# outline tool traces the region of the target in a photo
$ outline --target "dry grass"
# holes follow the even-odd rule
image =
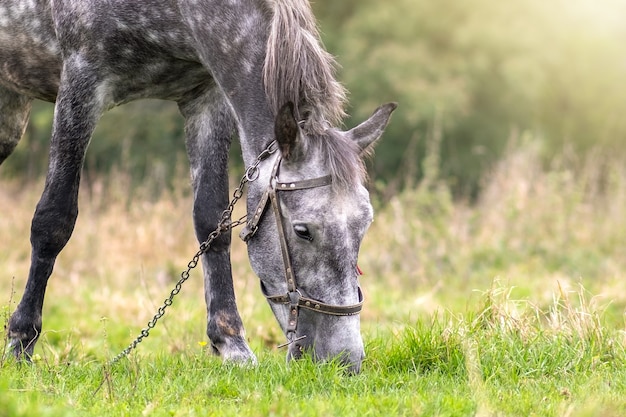
[[[626,304],[626,164],[598,151],[585,158],[563,157],[545,167],[541,162],[540,151],[536,143],[530,141],[511,149],[484,181],[481,198],[474,204],[453,201],[447,188],[440,182],[432,181],[395,197],[379,213],[362,249],[362,269],[373,272],[376,285],[387,298],[393,293],[395,305],[401,305],[404,311],[431,313],[448,309],[463,311],[477,303],[479,298],[473,290],[485,291],[494,279],[498,279],[507,287],[515,287],[514,298],[527,298],[540,305],[550,305],[554,295],[578,289],[581,284],[593,295],[597,303],[608,304],[608,313],[616,326],[623,326],[623,314]]]
[[[84,188],[80,200],[81,213],[73,238],[60,256],[47,292],[42,339],[35,352],[36,367],[14,367],[2,357],[0,363],[7,371],[0,383],[0,403],[10,414],[83,415],[181,415],[213,413],[217,415],[364,415],[418,415],[542,415],[555,416],[624,415],[624,393],[626,272],[626,175],[622,164],[594,154],[578,172],[559,162],[544,170],[534,146],[514,148],[485,181],[483,198],[474,205],[453,201],[446,187],[434,177],[380,208],[363,244],[360,260],[366,303],[362,317],[367,356],[362,376],[344,379],[339,368],[305,361],[286,368],[283,353],[270,352],[282,338],[258,287],[242,242],[233,240],[232,259],[239,305],[253,350],[261,360],[258,369],[224,367],[205,354],[205,312],[201,274],[195,271],[164,318],[126,364],[105,377],[110,382],[98,391],[102,378],[101,364],[124,348],[152,316],[197,248],[191,221],[191,200],[186,183],[156,198],[143,189],[129,201],[129,180],[123,176]],[[6,320],[22,292],[29,263],[29,224],[42,185],[0,181],[0,264],[0,317]]]
[[[365,333],[372,334],[379,326],[403,327],[406,321],[444,311],[461,313],[480,306],[483,293],[491,288],[495,278],[506,288],[514,288],[508,299],[522,299],[543,311],[567,301],[568,294],[580,294],[580,286],[615,328],[623,328],[623,315],[626,304],[626,175],[624,164],[593,154],[576,174],[562,160],[545,170],[539,162],[538,149],[531,144],[512,149],[485,181],[482,199],[473,205],[453,201],[445,185],[432,180],[394,198],[387,206],[380,208],[364,242],[359,260],[367,303],[362,316]],[[73,237],[58,259],[48,290],[44,314],[45,341],[78,343],[83,353],[120,349],[152,316],[197,248],[192,227],[190,190],[186,183],[156,199],[148,195],[136,195],[128,202],[128,179],[121,175],[104,186],[97,182],[83,189],[80,199],[80,214]],[[0,306],[12,302],[11,311],[24,286],[30,259],[29,226],[42,184],[19,184],[4,179],[0,184],[0,262],[3,266],[0,278]],[[170,351],[202,347],[205,315],[201,273],[195,272],[150,342],[147,349],[161,349],[164,343]],[[252,344],[273,346],[280,340],[279,331],[262,296],[248,262],[244,243],[233,239],[232,259],[239,307]],[[554,310],[544,320],[558,328],[563,310]],[[512,311],[502,316],[510,326],[516,322]],[[175,325],[182,321],[197,329]],[[56,350],[53,355],[71,355]]]
[[[187,186],[183,184],[178,191],[165,192],[156,200],[150,196],[136,196],[128,203],[127,179],[121,176],[105,187],[97,183],[81,191],[79,218],[72,238],[57,260],[48,288],[44,310],[44,338],[90,340],[83,336],[95,336],[95,346],[85,346],[87,351],[106,348],[105,332],[111,338],[125,334],[128,340],[144,326],[164,299],[197,249],[191,216],[191,200]],[[0,235],[7,237],[0,241],[0,261],[3,265],[0,283],[1,304],[13,303],[13,309],[23,290],[30,261],[30,219],[42,188],[41,184],[23,185],[5,180],[0,188],[0,206],[5,214],[0,220]],[[202,274],[195,270],[169,313],[176,317],[162,322],[169,350],[184,349],[204,340],[205,313]],[[232,256],[236,287],[241,313],[248,325],[248,333],[254,340],[260,332],[263,340],[277,338],[277,329],[267,329],[269,311],[265,311],[257,281],[249,266],[244,244],[236,240],[233,245]],[[197,333],[186,336],[175,322],[196,322]],[[258,315],[260,320],[249,320]],[[13,287],[16,295],[10,295]]]

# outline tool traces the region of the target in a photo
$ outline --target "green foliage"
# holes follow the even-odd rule
[[[360,122],[384,101],[397,101],[400,105],[369,169],[378,184],[376,191],[387,201],[402,188],[410,188],[425,175],[422,166],[429,138],[441,135],[440,177],[449,183],[454,196],[476,196],[481,188],[481,180],[506,150],[511,138],[530,131],[542,140],[541,156],[546,163],[565,148],[582,155],[599,146],[624,157],[623,143],[626,138],[626,123],[620,113],[626,106],[626,66],[623,61],[623,40],[626,36],[626,5],[623,0],[608,0],[593,5],[584,0],[528,0],[507,2],[490,0],[392,0],[381,2],[366,0],[317,0],[313,5],[321,27],[325,44],[343,66],[339,77],[351,91],[348,127]],[[84,169],[88,179],[103,173],[122,170],[136,182],[152,182],[156,191],[171,184],[171,178],[185,170],[182,124],[175,105],[155,101],[137,103],[114,111],[103,119],[92,142]],[[16,153],[0,171],[4,176],[27,175],[30,179],[45,172],[52,106],[35,106],[31,127]],[[241,162],[235,145],[233,163],[238,169]]]
[[[382,337],[371,344],[371,350],[377,349],[376,354],[382,354],[377,364],[387,370],[400,370],[413,372],[417,375],[427,375],[435,373],[462,380],[467,379],[462,341],[458,332],[445,327],[438,317],[434,315],[429,322],[419,321],[413,326],[404,328],[396,338]]]
[[[626,67],[622,61],[626,6],[623,1],[609,1],[593,6],[584,1],[552,1],[529,0],[510,2],[483,0],[463,1],[394,0],[385,2],[343,2],[345,21],[340,25],[330,17],[331,25],[325,26],[325,10],[332,1],[316,1],[329,44],[343,66],[342,78],[351,92],[352,112],[355,124],[382,101],[396,100],[400,106],[379,148],[373,165],[374,175],[388,183],[398,176],[403,180],[415,181],[413,177],[406,178],[405,165],[418,163],[425,153],[425,145],[438,120],[442,121],[443,139],[441,164],[443,177],[450,182],[455,193],[476,193],[481,177],[502,154],[512,133],[526,130],[538,133],[545,142],[545,158],[549,159],[566,144],[577,151],[585,151],[599,144],[619,151],[626,135],[626,126],[618,115],[626,103],[626,92],[621,81],[626,75]],[[407,152],[410,142],[419,141],[417,151]]]
[[[557,416],[570,409],[568,415],[581,416],[594,412],[621,414],[626,410],[624,375],[626,351],[618,333],[602,327],[601,316],[580,298],[580,303],[558,302],[548,310],[542,311],[523,301],[510,299],[510,289],[495,286],[483,295],[484,308],[461,315],[432,316],[430,321],[417,321],[395,334],[383,329],[367,342],[368,357],[361,375],[348,377],[339,362],[315,363],[307,356],[298,362],[286,364],[280,352],[264,352],[257,367],[228,366],[201,350],[170,354],[136,354],[112,367],[79,358],[75,361],[49,362],[40,359],[28,366],[19,366],[12,361],[2,361],[0,407],[2,416],[50,415],[148,415],[161,416],[188,415],[231,416],[284,415],[297,416],[338,415],[384,415],[467,416],[479,414]],[[594,325],[589,333],[566,332],[579,326],[579,308],[590,313],[584,318]],[[558,329],[542,319],[556,309],[564,313]]]
[[[84,164],[83,175],[85,182],[90,183],[98,178],[105,178],[109,174],[122,172],[131,178],[129,193],[139,184],[145,185],[156,194],[172,186],[172,180],[181,174],[181,168],[186,167],[183,127],[183,121],[174,103],[154,100],[143,100],[114,109],[103,116],[91,140]],[[35,101],[32,112],[31,121],[24,137],[14,153],[4,164],[1,172],[6,176],[19,176],[28,180],[32,180],[45,174],[53,114],[53,104]]]
[[[361,248],[359,263],[365,274],[360,279],[366,301],[360,320],[367,352],[361,375],[348,377],[338,362],[315,364],[307,357],[301,362],[285,364],[285,352],[274,347],[284,339],[258,288],[258,278],[249,270],[244,243],[234,239],[231,253],[238,303],[251,345],[261,362],[257,368],[226,366],[208,354],[204,333],[205,309],[201,279],[190,279],[165,317],[128,360],[108,369],[102,364],[127,345],[148,320],[197,246],[187,214],[192,204],[191,197],[175,190],[155,202],[148,198],[126,207],[124,193],[111,190],[82,195],[82,215],[71,242],[57,261],[44,308],[44,327],[32,366],[18,366],[6,355],[0,357],[0,415],[164,415],[295,415],[386,415],[463,416],[479,415],[618,416],[626,414],[626,352],[624,334],[626,247],[626,169],[621,160],[598,150],[580,158],[562,152],[547,170],[541,163],[542,142],[528,135],[511,144],[483,182],[483,193],[473,205],[453,199],[449,185],[441,179],[439,159],[442,138],[434,130],[427,144],[428,152],[421,166],[425,178],[411,189],[391,197],[387,204],[376,203],[378,212]],[[28,269],[28,223],[38,192],[5,181],[0,189],[0,205],[13,206],[0,221],[1,234],[13,239],[0,241],[0,260],[19,291]],[[0,280],[0,291],[9,301],[0,311],[4,323],[17,302],[11,280]],[[0,348],[7,337],[0,325]]]

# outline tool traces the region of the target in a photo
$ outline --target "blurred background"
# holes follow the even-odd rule
[[[338,76],[351,93],[346,129],[360,123],[382,102],[397,101],[399,105],[369,167],[371,193],[377,218],[363,240],[359,262],[368,307],[363,312],[365,333],[374,334],[383,326],[399,327],[419,317],[434,317],[439,311],[475,312],[487,293],[502,286],[507,297],[527,299],[550,319],[562,299],[577,305],[583,315],[598,309],[612,326],[624,330],[626,298],[626,0],[317,0],[313,4],[325,45],[341,65]],[[82,335],[93,333],[101,316],[136,325],[147,320],[197,247],[191,222],[191,199],[182,120],[174,103],[159,101],[139,101],[107,112],[99,124],[86,158],[80,200],[81,213],[72,239],[57,262],[46,309],[58,311],[56,328],[65,328],[69,317],[82,317],[77,327]],[[32,213],[43,187],[53,105],[37,102],[26,134],[13,154],[0,168],[0,237],[0,263],[3,267],[0,293],[18,295],[23,287],[30,258],[29,230]],[[249,267],[244,243],[233,239],[232,258],[239,305],[251,338],[274,346],[281,338],[267,305],[259,302],[258,280]],[[181,304],[199,329],[204,315],[201,279],[194,279]],[[243,173],[239,146],[234,140],[231,162],[233,182]],[[175,349],[200,337],[199,331],[171,341]],[[118,334],[122,340],[130,331],[120,327]]]
[[[572,169],[576,170],[590,151],[617,157],[625,157],[626,121],[626,0],[517,0],[513,1],[481,0],[390,0],[383,2],[371,0],[318,0],[313,3],[326,46],[342,65],[339,76],[350,92],[348,128],[363,120],[382,102],[397,101],[400,105],[370,165],[374,193],[384,202],[402,190],[418,183],[424,176],[429,146],[437,155],[436,170],[456,198],[475,200],[483,189],[484,178],[508,149],[532,141],[542,164],[549,164],[557,157],[567,156]],[[112,170],[129,174],[135,184],[149,182],[155,191],[172,186],[172,182],[186,167],[181,118],[172,102],[142,101],[109,112],[101,123],[90,146],[85,166],[85,183]],[[27,132],[18,149],[0,170],[1,177],[39,178],[45,171],[53,106],[38,102]],[[233,168],[241,170],[238,145],[234,146]]]

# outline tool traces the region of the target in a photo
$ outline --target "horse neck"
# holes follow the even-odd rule
[[[268,118],[266,122],[259,123],[255,128],[247,128],[244,126],[239,126],[239,139],[242,150],[242,154],[245,166],[248,167],[254,164],[259,156],[267,147],[272,140],[274,140],[274,119]]]

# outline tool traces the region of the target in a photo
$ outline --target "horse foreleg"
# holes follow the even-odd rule
[[[87,146],[102,107],[101,99],[96,94],[97,82],[82,71],[67,64],[63,71],[62,84],[56,104],[48,170],[44,190],[33,217],[31,229],[31,264],[28,278],[23,296],[8,324],[8,334],[14,354],[18,359],[24,357],[28,359],[32,356],[34,347],[42,328],[42,310],[47,282],[52,272],[56,258],[68,241],[72,233],[78,213],[77,201],[81,170]]]
[[[235,124],[229,107],[218,88],[209,88],[206,93],[190,102],[180,103],[180,109],[186,120],[187,149],[191,167],[191,172],[194,195],[193,217],[197,237],[200,242],[204,241],[216,227],[229,201],[228,157],[231,140]],[[222,356],[225,361],[246,362],[257,362],[246,341],[244,328],[237,308],[233,285],[230,257],[231,236],[229,231],[215,240],[208,251],[202,256],[207,310],[207,334],[214,352]]]

